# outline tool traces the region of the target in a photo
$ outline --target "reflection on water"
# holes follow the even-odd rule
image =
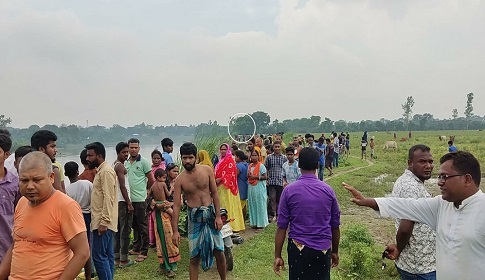
[[[72,146],[65,148],[59,150],[56,159],[59,162],[64,166],[65,163],[72,161],[78,163],[79,167],[80,174],[84,169],[81,163],[79,155],[82,150],[85,147],[81,145],[79,146]],[[155,143],[153,144],[141,144],[140,151],[141,156],[147,159],[151,164],[151,152],[156,148],[162,151],[161,145]],[[117,156],[115,146],[105,146],[106,152],[106,160],[108,164],[112,165],[116,159]],[[175,161],[178,156],[180,146],[178,143],[174,143],[174,150],[172,155]],[[69,179],[65,176],[65,185],[67,186],[69,183]]]

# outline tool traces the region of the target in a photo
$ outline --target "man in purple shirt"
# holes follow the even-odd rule
[[[11,246],[13,241],[12,236],[12,231],[15,206],[22,195],[20,195],[18,177],[6,168],[4,164],[6,159],[10,156],[10,151],[12,144],[10,137],[4,133],[0,133],[0,264],[6,252]]]
[[[301,170],[301,177],[295,182],[284,189],[280,199],[277,223],[278,227],[275,238],[275,251],[274,270],[276,274],[280,276],[280,268],[285,268],[281,253],[287,230],[289,225],[288,246],[289,279],[312,280],[323,280],[330,279],[330,268],[338,265],[339,261],[338,250],[340,235],[340,212],[335,193],[329,185],[319,180],[315,175],[319,161],[319,153],[314,148],[306,147],[300,151],[298,165]]]

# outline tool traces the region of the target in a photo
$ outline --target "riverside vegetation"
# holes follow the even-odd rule
[[[379,218],[373,210],[359,208],[350,202],[350,196],[341,186],[342,180],[355,186],[367,196],[372,197],[384,196],[390,193],[394,182],[403,172],[407,165],[407,152],[412,145],[418,144],[425,144],[431,147],[435,161],[434,178],[439,168],[439,158],[447,152],[447,142],[438,140],[438,135],[456,135],[455,143],[459,150],[465,150],[474,154],[478,159],[483,167],[485,163],[485,132],[477,131],[424,131],[413,132],[412,139],[405,142],[399,142],[397,151],[382,151],[382,143],[387,140],[393,140],[392,135],[384,132],[369,133],[369,136],[375,136],[377,159],[373,160],[372,164],[360,160],[360,139],[363,133],[351,132],[351,144],[350,155],[345,165],[336,169],[332,177],[325,176],[326,181],[334,188],[341,208],[341,233],[340,264],[337,269],[332,269],[332,279],[400,279],[391,260],[385,260],[387,267],[381,270],[381,256],[385,245],[394,241],[395,233],[394,220]],[[274,256],[274,236],[276,229],[275,224],[270,224],[262,233],[252,236],[243,244],[235,247],[233,251],[235,259],[234,270],[228,273],[228,279],[260,280],[271,279],[288,279],[288,273],[283,271],[282,278],[277,277],[272,270]],[[154,252],[150,252],[147,260],[129,268],[116,270],[116,279],[124,280],[139,279],[164,279],[157,271],[158,263]],[[178,279],[188,279],[188,242],[184,239],[181,244],[182,259],[178,267]],[[195,139],[199,148],[211,151],[224,139],[215,137]],[[213,268],[207,272],[201,273],[199,279],[217,279],[217,271]],[[429,184],[430,192],[435,195],[439,194],[435,182]],[[292,139],[293,133],[285,133],[285,143]],[[407,137],[407,132],[398,132],[398,138]],[[283,255],[286,262],[287,257]],[[484,185],[482,181],[482,190]]]

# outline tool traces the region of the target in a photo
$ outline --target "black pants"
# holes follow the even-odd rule
[[[268,216],[269,218],[276,217],[278,214],[278,207],[283,188],[282,186],[273,185],[269,185],[267,186],[268,200],[268,204],[267,208],[268,212]]]
[[[121,200],[118,204],[118,230],[115,235],[114,240],[114,249],[115,259],[118,259],[124,262],[128,261],[128,254],[130,242],[130,235],[132,226],[133,214],[128,212],[127,203]]]
[[[331,251],[330,249],[325,252],[313,249],[307,246],[305,246],[300,250],[292,239],[288,239],[288,245],[287,250],[288,254],[289,276],[289,280],[330,280],[331,255]]]
[[[139,252],[143,255],[147,256],[148,252],[149,239],[148,234],[148,218],[145,212],[146,206],[145,202],[133,202],[132,204],[134,208],[133,219],[133,223],[132,225],[134,233],[133,248],[134,251]]]

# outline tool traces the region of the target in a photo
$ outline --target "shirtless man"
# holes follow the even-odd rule
[[[181,197],[181,191],[185,194],[186,202],[188,209],[188,232],[190,259],[189,275],[191,280],[198,279],[198,272],[200,260],[202,259],[202,267],[204,271],[208,270],[212,265],[215,257],[219,274],[222,280],[226,280],[226,267],[224,253],[224,246],[222,236],[220,231],[222,227],[222,222],[220,214],[220,204],[213,170],[210,167],[196,164],[196,159],[197,149],[193,143],[184,143],[180,148],[180,154],[185,170],[178,176],[174,186],[174,197],[177,198]],[[181,203],[181,199],[174,199],[172,223],[173,235],[173,243],[178,247],[180,244],[180,235],[178,231],[178,222]],[[213,246],[211,251],[204,250],[209,244]]]

